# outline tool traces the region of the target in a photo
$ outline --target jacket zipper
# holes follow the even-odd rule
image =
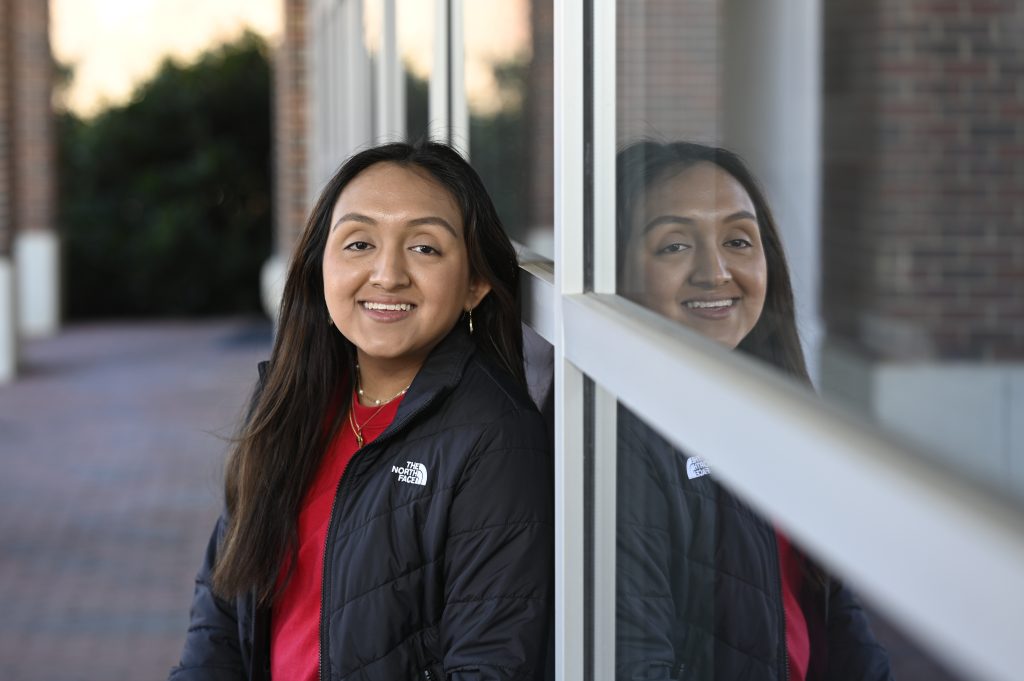
[[[413,418],[424,410],[433,400],[433,396],[417,409],[408,415],[392,429],[390,426],[377,438],[356,451],[346,464],[339,479],[332,502],[324,548],[319,615],[319,630],[320,645],[318,665],[318,681],[324,681],[324,667],[327,629],[324,617],[324,604],[328,570],[328,549],[330,545],[331,534],[335,519],[335,513],[346,474],[357,456],[364,455],[369,448],[391,438]]]

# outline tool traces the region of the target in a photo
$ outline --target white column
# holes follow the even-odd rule
[[[435,6],[435,32],[434,57],[429,89],[429,134],[432,139],[449,143],[459,150],[465,158],[469,159],[469,113],[465,87],[465,69],[464,4],[462,0],[437,0]]]
[[[405,93],[404,72],[399,54],[399,48],[397,38],[397,23],[396,0],[382,0],[381,41],[376,68],[376,116],[375,133],[379,142],[402,141],[406,136],[404,91]]]
[[[264,311],[276,325],[280,309],[287,272],[287,258],[279,253],[275,253],[263,263],[260,274],[260,285],[261,301]]]
[[[744,156],[764,187],[777,220],[787,254],[796,300],[797,318],[811,375],[817,381],[821,345],[824,333],[818,312],[820,292],[821,113],[822,107],[821,0],[725,0],[722,17],[723,35],[723,95],[722,100],[724,145]]]
[[[584,460],[584,375],[567,360],[562,311],[567,296],[582,293],[584,289],[583,217],[584,189],[584,49],[584,20],[583,3],[576,0],[556,1],[554,8],[554,33],[555,249],[555,294],[554,309],[555,353],[555,538],[557,546],[555,572],[556,599],[555,612],[556,677],[561,681],[584,681],[584,581],[586,569],[583,538],[585,526],[583,466]]]
[[[55,232],[48,230],[27,230],[16,234],[14,241],[14,258],[17,291],[18,329],[24,337],[45,337],[56,333],[59,329],[60,313],[60,265],[59,240]]]
[[[434,56],[428,90],[429,96],[429,136],[432,140],[448,142],[451,124],[449,83],[451,71],[449,50],[451,45],[449,26],[449,0],[435,0]]]
[[[18,352],[17,343],[17,325],[15,283],[15,278],[11,259],[0,255],[0,384],[8,382],[14,379],[16,373]]]
[[[593,126],[593,289],[595,293],[614,294],[616,285],[616,135],[617,95],[616,0],[592,0],[592,34],[595,47],[592,54],[593,88],[591,107]],[[617,492],[617,403],[615,395],[595,385],[594,414],[593,545],[593,681],[615,681],[617,528],[616,524]]]
[[[333,58],[343,59],[343,82],[337,91],[338,99],[335,103],[336,107],[326,125],[348,124],[347,135],[341,142],[341,147],[335,151],[331,173],[349,156],[374,143],[374,124],[370,103],[372,99],[372,80],[371,63],[364,35],[364,14],[362,1],[349,0],[343,5],[344,15],[336,28],[339,37],[329,47]],[[339,54],[334,50],[339,43],[348,52]]]
[[[469,111],[465,85],[465,37],[464,33],[465,13],[463,0],[450,0],[450,63],[449,67],[450,79],[450,143],[460,151],[465,158],[470,159],[470,142]]]

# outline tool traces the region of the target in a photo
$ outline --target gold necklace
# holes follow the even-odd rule
[[[408,391],[411,386],[411,384],[406,387],[391,397],[384,400],[375,399],[366,396],[361,385],[361,378],[360,367],[358,363],[356,363],[356,387],[359,398],[360,398],[368,402],[372,402],[374,406],[383,406],[403,395]]]
[[[355,404],[351,404],[348,416],[349,422],[357,441],[357,449],[361,449],[364,444],[364,438],[361,431],[387,406],[386,404],[379,407],[361,426],[357,424],[354,416]]]

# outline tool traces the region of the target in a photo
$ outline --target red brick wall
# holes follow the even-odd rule
[[[276,246],[277,252],[287,258],[291,253],[305,222],[309,209],[307,195],[307,104],[306,100],[307,74],[305,53],[307,40],[306,2],[302,0],[284,0],[282,41],[275,56],[274,73],[275,198]]]
[[[11,53],[13,69],[12,104],[9,108],[14,116],[12,146],[13,155],[12,174],[17,180],[13,214],[16,230],[50,230],[54,228],[55,202],[55,163],[54,124],[51,106],[54,71],[48,36],[49,12],[48,3],[37,0],[12,0],[11,5],[12,29]]]
[[[617,109],[619,142],[624,143],[645,135],[665,140],[686,139],[713,142],[719,138],[720,84],[719,45],[720,31],[720,0],[621,0],[617,7],[617,82],[618,96]]]
[[[825,3],[824,222],[825,257],[823,311],[831,335],[847,339],[866,352],[885,358],[1016,359],[1024,358],[1024,43],[1024,5],[1014,0],[918,0],[898,3],[858,0],[835,0]]]
[[[11,182],[10,162],[12,157],[11,142],[11,72],[10,48],[13,34],[11,21],[10,0],[0,0],[0,258],[10,255],[13,230],[12,217],[12,203],[13,189]]]

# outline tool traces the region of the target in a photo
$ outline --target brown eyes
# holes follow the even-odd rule
[[[746,239],[740,238],[732,239],[725,242],[725,245],[734,248],[749,248],[753,246],[752,242]]]
[[[432,246],[424,244],[409,247],[409,250],[422,255],[441,255],[441,252],[436,248]],[[344,250],[359,252],[371,250],[374,246],[368,242],[364,241],[354,241],[344,246]]]
[[[667,255],[682,252],[691,248],[691,245],[680,242],[675,242],[658,248],[655,252],[656,255]],[[734,249],[741,249],[752,248],[753,244],[750,240],[743,238],[735,238],[723,242],[723,246]]]
[[[668,254],[681,252],[690,248],[687,244],[676,242],[657,249],[656,254]]]

